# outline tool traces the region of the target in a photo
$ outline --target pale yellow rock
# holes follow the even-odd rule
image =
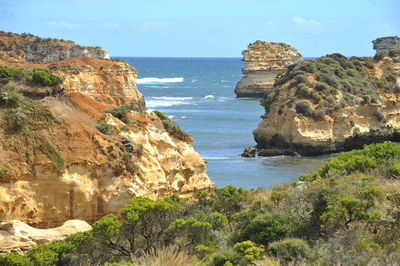
[[[59,227],[47,229],[38,229],[30,226],[25,223],[18,220],[10,220],[12,221],[0,222],[0,253],[15,251],[24,251],[33,247],[39,244],[46,244],[55,241],[64,240],[68,236],[75,233],[91,230],[91,226],[87,222],[79,220],[69,220]]]

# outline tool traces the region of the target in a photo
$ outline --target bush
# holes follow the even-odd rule
[[[307,115],[309,114],[311,108],[309,102],[307,101],[299,101],[301,102],[297,102],[295,108],[296,112],[300,114]]]
[[[28,253],[28,257],[31,259],[35,266],[52,266],[56,264],[58,260],[58,254],[49,248],[44,245],[39,245],[39,246],[32,248]]]
[[[45,69],[33,69],[32,78],[32,83],[36,85],[43,86],[55,86],[63,83],[63,79],[62,79],[59,77],[54,75],[47,70]]]
[[[25,256],[15,253],[9,253],[5,255],[0,255],[0,265],[3,266],[33,266],[34,264]]]
[[[245,237],[257,243],[261,244],[265,244],[288,237],[296,235],[298,231],[298,227],[290,217],[279,214],[267,214],[258,216],[250,222],[245,230]]]
[[[306,259],[310,259],[312,255],[312,251],[306,242],[303,240],[295,238],[287,239],[275,242],[269,244],[267,252],[271,255],[278,257],[286,261],[292,261]]]
[[[314,172],[309,175],[302,175],[300,180],[313,180],[318,177],[328,177],[337,174],[341,174],[348,175],[357,171],[365,173],[379,165],[385,165],[390,161],[400,159],[400,146],[394,142],[387,142],[376,144],[364,145],[363,149],[346,152],[340,154],[330,159],[315,172]]]
[[[127,116],[127,113],[131,111],[133,109],[127,106],[119,106],[121,107],[117,107],[109,110],[104,111],[107,113],[108,113],[112,114],[115,117],[127,124],[131,123],[130,122]]]
[[[165,130],[177,138],[186,142],[190,142],[193,140],[191,136],[186,133],[177,125],[166,116],[166,115],[159,111],[153,111],[160,119],[164,126]]]
[[[0,83],[6,83],[14,78],[15,73],[15,69],[13,68],[8,67],[4,67],[0,66]]]
[[[96,129],[100,131],[101,133],[109,135],[110,134],[111,134],[110,130],[107,124],[103,123],[100,123],[96,125]]]

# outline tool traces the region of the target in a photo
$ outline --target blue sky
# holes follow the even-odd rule
[[[212,57],[241,57],[240,52],[250,43],[258,39],[266,41],[287,43],[295,47],[305,56],[319,56],[334,52],[338,52],[348,56],[369,56],[374,54],[371,41],[378,37],[400,35],[400,0],[251,0],[77,0],[0,0],[0,29],[18,33],[28,32],[43,37],[69,39],[83,45],[101,45],[113,56],[119,56]]]

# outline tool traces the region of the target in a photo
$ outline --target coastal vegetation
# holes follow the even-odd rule
[[[298,114],[317,120],[322,119],[325,115],[329,115],[348,106],[375,104],[381,104],[380,93],[398,93],[400,90],[396,83],[396,77],[391,66],[383,59],[386,58],[394,63],[400,61],[400,49],[387,52],[380,52],[373,58],[361,57],[351,57],[350,59],[340,54],[331,54],[315,59],[302,61],[289,67],[287,71],[276,79],[274,87],[265,94],[263,102],[266,112],[268,112],[271,105],[278,100],[282,87],[286,87],[292,96],[288,98],[285,105],[293,106]],[[387,64],[387,68],[380,77],[376,73],[375,64],[383,65]]]
[[[58,86],[64,81],[60,78],[43,69],[33,69],[9,67],[0,67],[0,122],[4,131],[8,135],[7,140],[9,145],[20,145],[28,139],[33,143],[35,147],[46,155],[52,162],[57,173],[62,170],[64,166],[64,160],[51,145],[39,132],[43,129],[47,129],[58,123],[48,107],[40,99],[47,95],[59,91]],[[7,167],[0,165],[0,177],[11,174]],[[26,156],[29,163],[29,156]]]
[[[169,133],[179,139],[188,142],[192,142],[192,137],[185,132],[175,123],[163,113],[159,111],[153,111],[160,119],[168,133]]]
[[[400,237],[400,194],[399,190],[400,168],[400,145],[390,142],[366,145],[363,149],[343,153],[329,159],[323,166],[291,183],[276,186],[270,190],[260,189],[247,190],[230,186],[194,193],[194,200],[188,200],[174,195],[156,200],[140,197],[133,198],[118,214],[109,214],[94,223],[91,231],[74,234],[61,241],[35,247],[25,255],[10,253],[0,257],[0,265],[207,265],[277,265],[300,264],[335,265],[400,264],[400,250],[398,244]]]

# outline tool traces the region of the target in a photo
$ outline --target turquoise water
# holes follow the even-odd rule
[[[208,174],[218,187],[229,185],[240,186],[248,189],[258,187],[268,188],[274,185],[296,180],[299,175],[310,171],[319,167],[324,160],[322,157],[291,157],[283,156],[264,158],[247,159],[239,156],[245,147],[255,145],[251,132],[256,128],[264,111],[258,99],[237,99],[233,91],[237,81],[242,77],[241,70],[243,62],[238,58],[148,58],[120,57],[136,67],[139,73],[138,82],[139,89],[144,95],[148,109],[162,111],[177,123],[180,127],[193,136],[195,140],[193,144],[196,150],[208,163]]]

